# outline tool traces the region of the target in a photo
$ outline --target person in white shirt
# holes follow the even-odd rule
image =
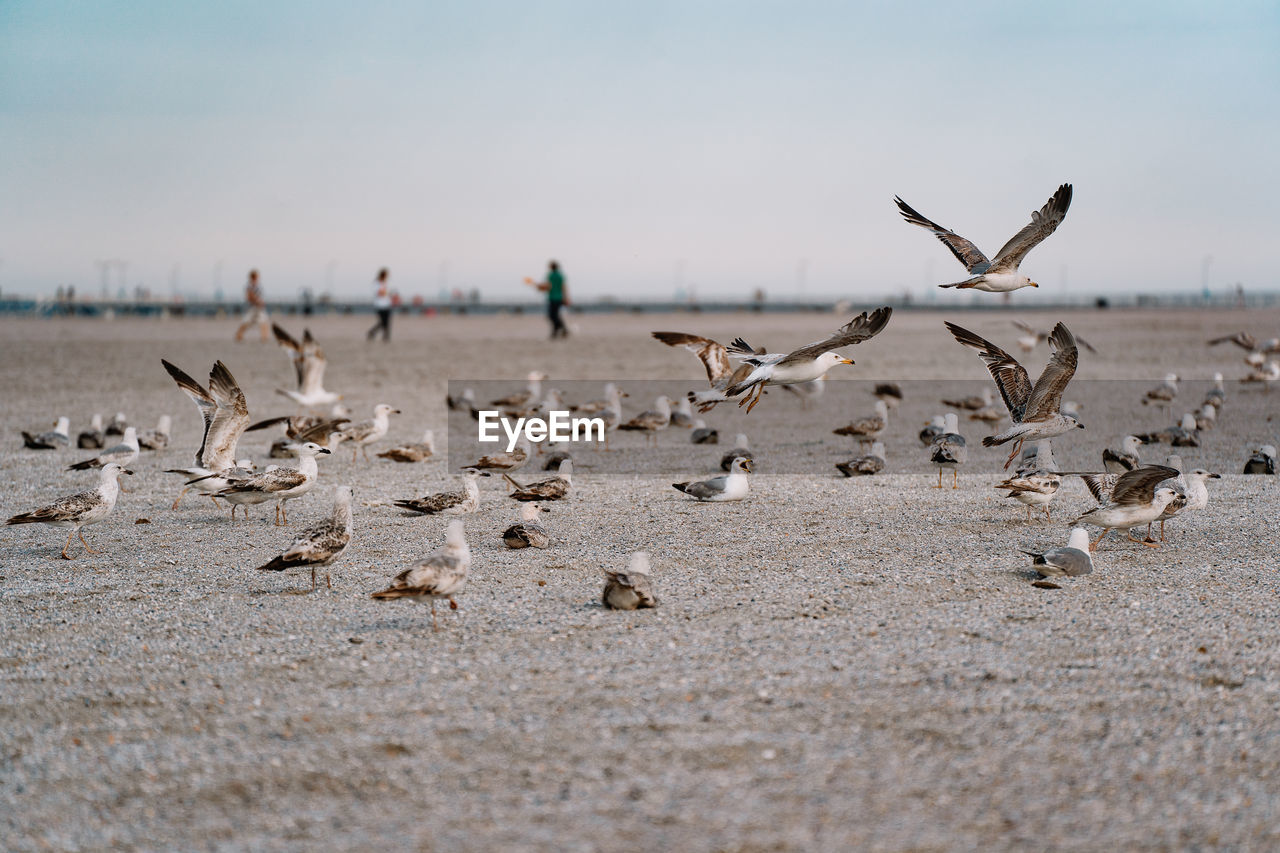
[[[378,322],[367,332],[367,340],[372,340],[381,331],[384,343],[390,341],[390,326],[393,304],[387,283],[389,275],[388,268],[381,268],[378,273],[374,283],[375,293],[373,304],[378,317]]]

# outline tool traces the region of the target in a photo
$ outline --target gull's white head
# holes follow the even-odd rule
[[[1210,403],[1203,404],[1201,411],[1201,417],[1210,420],[1216,420],[1216,409],[1214,405]]]
[[[1121,447],[1124,452],[1129,454],[1138,455],[1142,443],[1141,439],[1134,435],[1130,434],[1123,437],[1121,441]]]
[[[1219,372],[1215,372],[1213,378],[1215,382],[1218,386],[1221,386],[1224,380],[1223,374]]]
[[[686,398],[682,398],[677,401],[676,410],[687,416],[692,416],[691,402]]]
[[[137,445],[137,432],[136,427],[130,426],[125,429],[123,436],[122,443],[128,445]]]
[[[694,420],[693,425],[693,429],[705,429],[706,425],[705,421],[699,418]]]
[[[564,459],[560,464],[557,472],[558,476],[566,480],[571,477],[573,468],[572,461],[569,459]]]
[[[101,431],[103,424],[102,415],[99,413],[95,413],[91,419],[90,429],[96,431]]]
[[[633,574],[650,575],[650,567],[649,558],[647,552],[641,551],[637,551],[632,554],[628,563],[627,574]]]
[[[124,467],[118,463],[111,462],[104,465],[100,472],[100,482],[104,483],[115,481],[120,474],[132,475],[133,471]]]
[[[54,432],[64,435],[69,435],[69,418],[65,416],[58,416]]]
[[[1271,445],[1264,445],[1259,448],[1260,453],[1273,459],[1277,457],[1277,450],[1275,446]]]
[[[734,449],[748,449],[749,445],[748,440],[746,435],[741,433],[736,435],[734,445]]]
[[[1181,473],[1184,471],[1184,464],[1180,455],[1176,454],[1171,454],[1166,457],[1166,465],[1177,470]]]
[[[294,444],[295,453],[300,457],[314,457],[320,455],[330,454],[331,450],[313,442],[307,442],[300,444]]]
[[[952,411],[945,414],[944,427],[944,431],[948,434],[959,434],[958,425],[958,415]]]
[[[525,523],[535,521],[542,510],[536,503],[528,502],[521,505],[520,520]]]
[[[1204,469],[1197,468],[1187,473],[1186,478],[1191,481],[1202,483],[1208,479],[1220,479],[1221,475],[1210,472]]]
[[[658,412],[669,415],[671,399],[664,395],[660,395],[655,400],[655,405]]]
[[[1067,547],[1083,551],[1087,553],[1090,542],[1090,537],[1087,530],[1081,527],[1076,527],[1071,529]]]
[[[467,484],[470,485],[476,484],[477,478],[484,476],[485,477],[489,476],[488,473],[473,467],[468,467],[461,470]]]
[[[467,549],[467,544],[465,536],[465,530],[463,521],[459,519],[454,519],[449,522],[446,531],[446,540],[445,544],[448,549],[455,550],[463,550]]]
[[[1184,413],[1181,419],[1180,425],[1183,430],[1190,431],[1195,431],[1197,427],[1195,415],[1191,413]]]
[[[1155,493],[1153,498],[1152,507],[1162,509],[1165,507],[1177,497],[1177,493],[1172,488],[1160,488]]]
[[[752,469],[750,460],[746,457],[741,456],[735,457],[731,465],[730,474],[751,473]]]
[[[828,370],[839,364],[844,364],[853,365],[854,361],[843,356],[839,352],[829,351],[822,354],[815,359],[815,363],[824,373]]]
[[[946,420],[944,415],[933,415],[929,423],[929,426],[945,429]]]
[[[887,421],[888,417],[888,404],[883,400],[877,400],[875,404],[875,410],[878,416]]]
[[[377,404],[374,409],[374,415],[375,419],[384,419],[391,414],[399,414],[401,411],[387,404]]]
[[[157,427],[157,432],[167,435],[171,429],[172,420],[170,415],[165,414],[160,416]]]
[[[432,429],[426,429],[423,433],[421,443],[426,445],[427,449],[434,452],[434,434]]]
[[[339,485],[334,487],[333,495],[334,499],[334,508],[336,512],[349,511],[353,495],[353,489],[349,486],[343,485]]]
[[[1178,381],[1178,376],[1174,373],[1167,373],[1164,380],[1166,384],[1173,385]]]

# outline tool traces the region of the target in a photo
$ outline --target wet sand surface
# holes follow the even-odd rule
[[[483,480],[481,510],[465,519],[474,561],[459,611],[441,608],[438,634],[426,608],[368,596],[443,541],[445,518],[409,517],[384,504],[457,484],[444,450],[426,464],[353,461],[349,447],[321,459],[316,491],[290,504],[290,527],[274,527],[269,503],[238,524],[194,494],[171,511],[181,480],[162,469],[189,466],[200,440],[198,415],[159,364],[163,356],[201,379],[220,357],[243,385],[254,418],[290,413],[291,364],[275,344],[231,343],[235,320],[0,321],[0,423],[4,518],[92,485],[96,476],[64,469],[92,452],[22,450],[19,434],[70,416],[73,438],[95,412],[123,411],[142,429],[167,412],[175,419],[170,448],[140,457],[113,516],[84,534],[100,555],[58,559],[65,532],[35,525],[4,529],[0,557],[0,835],[5,849],[249,849],[698,850],[1271,848],[1280,845],[1280,704],[1275,478],[1239,475],[1251,449],[1280,440],[1280,391],[1240,386],[1242,350],[1204,341],[1239,329],[1274,335],[1280,312],[897,313],[882,336],[848,351],[858,364],[833,371],[826,393],[808,409],[774,389],[750,415],[730,404],[703,416],[721,432],[718,447],[691,446],[686,430],[611,438],[611,452],[575,448],[574,492],[542,516],[555,541],[548,551],[508,551],[499,534],[519,513],[498,479]],[[1206,510],[1170,523],[1168,544],[1150,550],[1113,533],[1101,544],[1093,575],[1039,590],[1020,547],[1065,545],[1070,520],[1094,505],[1077,479],[1064,486],[1044,524],[994,489],[1005,453],[977,445],[993,429],[962,419],[971,454],[957,489],[941,489],[916,434],[943,397],[991,385],[980,361],[941,328],[948,318],[1004,345],[1037,375],[1049,351],[1019,352],[1013,316],[1047,328],[1060,318],[1092,344],[1066,397],[1080,401],[1085,430],[1054,442],[1063,468],[1093,467],[1123,433],[1161,428],[1203,398],[1215,370],[1227,375],[1227,406],[1184,461],[1220,473]],[[369,318],[314,318],[309,324],[331,359],[326,381],[362,419],[381,401],[402,409],[382,446],[450,432],[444,402],[448,379],[517,391],[534,368],[580,393],[607,380],[645,380],[673,395],[706,384],[695,358],[650,339],[649,330],[673,328],[785,350],[824,336],[847,317],[745,314],[576,316],[570,340],[548,343],[541,316],[396,318],[391,345],[363,341]],[[326,515],[332,484],[355,489],[355,538],[331,572],[334,589],[307,594],[309,575],[255,573],[304,526]],[[846,481],[832,467],[858,451],[830,430],[872,410],[871,379],[902,381],[906,400],[891,416],[886,474]],[[669,486],[714,472],[737,431],[749,434],[758,462],[747,501],[699,505]],[[632,550],[651,551],[659,608],[624,614],[600,607],[601,568],[622,568]],[[1167,371],[1185,378],[1168,413],[1139,402]],[[246,434],[240,452],[264,463],[273,431]],[[1144,447],[1144,460],[1162,462],[1167,446]],[[302,317],[277,318],[298,334]],[[627,415],[651,405],[632,396]]]

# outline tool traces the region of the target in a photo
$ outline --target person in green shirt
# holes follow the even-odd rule
[[[566,280],[556,260],[550,260],[548,272],[544,281],[536,285],[538,290],[546,293],[548,301],[548,317],[552,325],[551,338],[568,337],[568,330],[561,316],[562,308],[569,303],[566,286]]]

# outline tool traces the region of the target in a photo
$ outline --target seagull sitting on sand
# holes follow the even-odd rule
[[[934,488],[942,489],[942,470],[948,468],[953,471],[953,489],[958,489],[958,468],[964,464],[967,459],[967,448],[965,438],[958,433],[958,416],[953,412],[948,412],[945,416],[943,432],[934,439],[930,448],[930,461],[938,470],[938,483]]]
[[[863,342],[875,336],[887,325],[892,313],[891,307],[884,307],[854,318],[826,339],[813,342],[789,353],[764,353],[751,347],[739,337],[729,350],[712,340],[681,333],[655,332],[654,337],[673,346],[684,346],[699,352],[713,385],[709,391],[691,392],[689,399],[703,412],[726,400],[739,398],[739,406],[747,405],[748,413],[758,402],[767,386],[813,382],[838,364],[854,364],[851,360],[840,355],[836,350]],[[742,364],[735,370],[729,370],[727,356],[731,352]]]
[[[229,485],[232,480],[242,479],[254,473],[239,464],[235,457],[238,441],[249,423],[249,414],[244,394],[223,362],[217,361],[211,370],[208,390],[173,364],[162,359],[162,364],[181,390],[195,403],[203,421],[203,437],[192,467],[181,469],[167,469],[166,473],[183,474],[189,481],[172,505],[175,510],[188,489],[193,487],[211,497]]]
[[[463,469],[463,488],[427,495],[420,498],[394,501],[395,506],[417,513],[427,515],[441,514],[454,515],[474,513],[478,508],[480,500],[478,478],[489,475],[474,468]]]
[[[1199,413],[1195,415],[1197,431],[1202,432],[1213,429],[1216,425],[1217,409],[1210,403],[1203,404]]]
[[[959,343],[975,349],[986,364],[1009,411],[1013,424],[1008,430],[983,439],[983,447],[997,446],[1009,442],[1016,442],[1004,466],[1007,470],[1025,441],[1052,438],[1083,427],[1075,418],[1060,412],[1061,398],[1076,369],[1078,352],[1073,336],[1061,321],[1055,326],[1049,340],[1054,352],[1035,385],[1031,384],[1027,371],[1009,354],[985,339],[953,323],[945,322],[946,326]]]
[[[735,436],[734,446],[733,449],[722,456],[720,463],[721,470],[726,472],[730,470],[734,461],[739,458],[744,458],[748,461],[754,463],[754,458],[746,435],[740,433]]]
[[[117,412],[105,428],[104,433],[104,437],[123,436],[127,426],[127,415],[123,412]]]
[[[327,365],[327,360],[323,351],[308,329],[304,329],[303,339],[300,343],[279,326],[273,324],[273,330],[277,343],[290,353],[296,373],[297,385],[296,390],[277,389],[277,393],[292,399],[300,408],[320,408],[331,405],[342,399],[343,395],[328,391],[322,386]]]
[[[517,501],[559,500],[567,497],[572,485],[572,460],[566,460],[561,463],[557,474],[552,477],[524,485],[520,484],[504,473],[502,476],[514,490],[507,496]]]
[[[675,408],[671,411],[670,420],[670,426],[684,428],[692,428],[694,420],[690,402],[686,399],[676,401]]]
[[[658,602],[652,591],[652,586],[648,556],[646,552],[640,551],[632,554],[627,569],[623,572],[615,572],[604,568],[606,580],[602,595],[602,603],[605,608],[618,610],[632,610],[656,607]]]
[[[539,371],[531,371],[527,376],[527,390],[494,400],[490,403],[495,406],[517,409],[521,409],[534,402],[542,399],[542,391],[541,382],[547,378],[546,374]]]
[[[845,477],[866,476],[877,474],[884,470],[886,463],[885,445],[879,441],[874,441],[869,454],[845,462],[837,463],[836,467]]]
[[[274,468],[246,478],[234,481],[214,495],[225,499],[232,504],[232,521],[236,505],[245,506],[245,517],[247,521],[247,506],[272,500],[276,501],[276,525],[288,524],[286,505],[288,500],[299,497],[310,491],[317,481],[318,473],[317,456],[331,454],[330,450],[313,443],[298,445],[295,451],[299,458],[298,469]]]
[[[671,484],[674,488],[702,502],[736,501],[744,499],[749,491],[748,475],[751,470],[751,462],[744,457],[734,459],[728,474],[716,476],[706,480]]]
[[[466,582],[471,558],[462,520],[457,519],[450,521],[447,528],[445,545],[398,575],[388,588],[372,594],[372,599],[385,600],[405,598],[418,602],[429,601],[431,605],[433,631],[438,631],[435,606],[435,599],[442,598],[448,600],[451,609],[456,610],[458,606],[454,596],[460,594]]]
[[[888,425],[888,405],[882,400],[877,400],[875,406],[875,415],[857,419],[846,425],[833,430],[833,434],[852,437],[858,440],[859,444],[864,446],[873,442],[881,436]]]
[[[66,448],[70,446],[69,425],[69,418],[64,416],[58,418],[53,429],[39,434],[34,434],[24,431],[22,433],[25,447],[29,449],[50,450]]]
[[[507,547],[513,549],[520,549],[528,547],[543,549],[548,547],[550,543],[550,537],[546,529],[536,522],[541,512],[547,511],[534,503],[525,503],[521,506],[520,521],[511,525],[502,533],[502,538]]]
[[[1006,292],[1025,287],[1039,287],[1037,283],[1020,273],[1019,265],[1028,252],[1053,233],[1064,219],[1072,199],[1072,185],[1063,183],[1040,210],[1031,214],[1031,222],[1011,238],[990,261],[972,242],[924,217],[898,197],[894,200],[906,222],[925,228],[934,234],[966,268],[972,277],[963,281],[938,286],[945,288],[976,289],[988,292]]]
[[[1077,577],[1091,573],[1093,569],[1089,536],[1085,528],[1075,527],[1071,529],[1067,546],[1040,551],[1020,549],[1021,553],[1033,557],[1032,567],[1043,577]]]
[[[921,444],[927,447],[931,446],[935,438],[944,433],[946,421],[944,415],[934,415],[928,424],[919,432],[918,436]]]
[[[1141,466],[1139,451],[1143,443],[1142,439],[1135,435],[1125,435],[1121,440],[1119,449],[1105,448],[1102,453],[1103,468],[1108,472],[1118,474],[1133,470]]]
[[[141,449],[156,451],[165,449],[169,444],[172,419],[168,414],[160,416],[156,429],[145,431],[138,435],[138,442]]]
[[[102,466],[99,485],[94,489],[62,498],[47,506],[25,513],[12,516],[6,521],[6,525],[41,523],[57,527],[72,528],[60,555],[63,559],[71,559],[67,552],[73,535],[78,535],[86,551],[91,554],[100,553],[92,550],[83,537],[82,529],[106,518],[115,507],[119,493],[118,478],[121,473],[128,474],[134,473],[115,462],[108,462]]]
[[[707,427],[705,422],[701,419],[695,419],[691,435],[691,441],[695,444],[718,444],[718,431]]]
[[[1195,415],[1191,413],[1184,413],[1179,424],[1149,433],[1141,434],[1137,436],[1145,444],[1161,443],[1167,443],[1175,447],[1199,447],[1198,432]]]
[[[317,588],[317,568],[329,565],[344,553],[350,542],[352,534],[352,489],[347,486],[339,486],[335,488],[333,509],[330,517],[301,531],[286,551],[258,568],[259,571],[282,571],[296,567],[309,568],[311,572],[311,592]],[[331,589],[330,576],[325,572],[326,586]]]
[[[984,386],[978,394],[952,400],[945,399],[941,400],[942,404],[954,409],[975,411],[991,406],[994,402],[994,395],[990,388]]]
[[[1157,548],[1160,543],[1146,542],[1133,538],[1132,529],[1154,521],[1178,494],[1171,488],[1157,488],[1160,483],[1178,475],[1178,471],[1172,467],[1151,465],[1141,467],[1118,476],[1113,487],[1108,492],[1106,488],[1108,475],[1083,475],[1083,479],[1093,496],[1099,501],[1099,505],[1078,518],[1074,524],[1088,523],[1102,528],[1102,533],[1090,545],[1090,550],[1095,551],[1102,538],[1112,529],[1126,529],[1129,541]]]
[[[82,449],[100,449],[104,447],[105,439],[102,416],[99,412],[92,415],[90,427],[86,430],[80,433],[77,438],[77,448]]]
[[[1277,448],[1272,445],[1264,445],[1254,452],[1246,462],[1242,473],[1250,475],[1274,475],[1277,470]]]
[[[422,462],[434,456],[434,447],[433,432],[430,428],[423,432],[422,441],[415,443],[409,443],[388,449],[376,455],[380,458],[385,458],[396,462],[407,463],[413,463]]]
[[[466,467],[484,471],[507,472],[518,470],[526,465],[533,452],[531,444],[526,434],[521,432],[518,438],[516,446],[509,452],[500,452],[482,456],[474,463]]]
[[[1178,376],[1173,373],[1168,373],[1159,385],[1147,391],[1142,400],[1143,405],[1157,405],[1167,410],[1172,402],[1176,398],[1178,390]]]
[[[69,466],[68,470],[87,470],[91,468],[100,468],[112,462],[116,463],[123,467],[135,462],[139,455],[139,446],[135,427],[126,427],[121,443],[107,449],[98,456]]]
[[[374,409],[374,415],[372,419],[346,426],[334,434],[334,440],[348,441],[353,443],[353,464],[356,460],[357,452],[362,453],[368,462],[367,447],[385,436],[389,429],[389,414],[400,414],[399,410],[387,404],[377,404]]]
[[[1221,411],[1225,403],[1225,393],[1224,378],[1222,373],[1214,373],[1214,387],[1207,392],[1202,405],[1213,405],[1216,411]]]

